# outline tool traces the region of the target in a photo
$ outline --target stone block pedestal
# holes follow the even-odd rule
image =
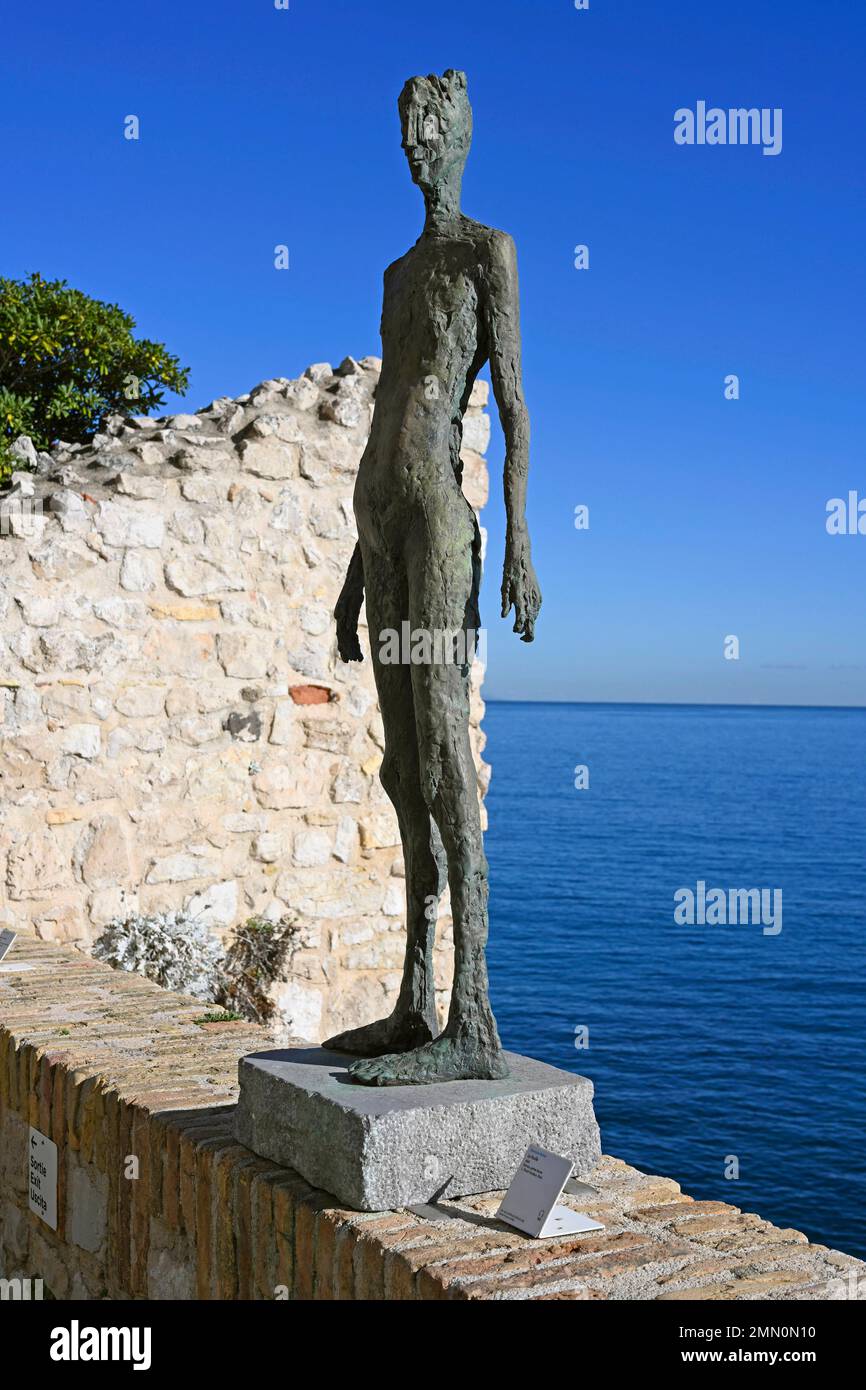
[[[600,1157],[599,1131],[592,1108],[593,1082],[518,1054],[506,1053],[511,1074],[501,1081],[464,1081],[421,1086],[369,1087],[350,1082],[347,1073],[352,1057],[312,1047],[256,1053],[239,1060],[240,1096],[234,1125],[237,1139],[260,1156],[294,1169],[312,1184],[333,1194],[342,1204],[364,1211],[392,1210],[441,1197],[454,1197],[507,1188],[529,1144],[534,1143],[573,1160],[577,1176],[588,1175]]]

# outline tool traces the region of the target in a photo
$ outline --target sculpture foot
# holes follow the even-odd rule
[[[384,1055],[355,1063],[349,1069],[349,1079],[360,1084],[380,1086],[412,1085],[471,1079],[502,1079],[509,1074],[503,1052],[476,1038],[467,1037],[453,1038],[443,1034],[434,1041],[401,1054]]]
[[[323,1042],[323,1047],[346,1052],[362,1057],[373,1058],[392,1052],[405,1052],[417,1048],[435,1038],[436,1026],[421,1014],[395,1013],[386,1018],[336,1035]]]

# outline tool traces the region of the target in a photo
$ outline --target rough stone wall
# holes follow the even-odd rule
[[[16,943],[8,970],[0,972],[0,1279],[43,1280],[43,1295],[58,1298],[432,1300],[574,1300],[842,1301],[866,1299],[866,1264],[723,1201],[693,1200],[671,1178],[644,1174],[616,1158],[604,1157],[588,1179],[597,1192],[563,1199],[604,1224],[601,1232],[533,1240],[495,1219],[502,1192],[448,1201],[432,1220],[417,1210],[380,1213],[352,1213],[292,1171],[256,1157],[232,1137],[238,1056],[270,1045],[265,1031],[245,1023],[201,1024],[201,1005],[64,948],[30,938]],[[29,1125],[57,1144],[57,1230],[27,1207]]]
[[[268,380],[238,399],[222,398],[193,415],[111,420],[90,447],[64,445],[33,458],[37,472],[16,474],[0,512],[0,922],[84,949],[111,919],[184,908],[221,934],[255,913],[275,921],[290,913],[298,919],[288,976],[276,993],[283,1021],[295,1033],[312,1038],[381,1015],[395,996],[403,954],[404,881],[396,819],[377,779],[383,742],[370,661],[346,666],[338,660],[331,614],[355,540],[351,500],[357,466],[369,431],[380,362],[370,358],[310,366],[298,380]],[[487,386],[477,384],[465,424],[464,489],[476,509],[486,501]],[[440,1007],[450,986],[450,921],[443,900],[437,968]],[[486,782],[477,663],[472,727],[482,792]]]

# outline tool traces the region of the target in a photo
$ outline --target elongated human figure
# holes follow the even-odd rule
[[[514,607],[514,632],[531,642],[541,601],[525,519],[529,426],[522,394],[516,254],[510,237],[462,215],[459,192],[473,126],[464,73],[448,70],[444,75],[412,78],[399,97],[403,149],[427,207],[424,229],[414,247],[385,271],[382,328],[383,359],[371,434],[359,468],[353,500],[359,538],[335,612],[339,651],[343,661],[362,660],[356,625],[365,590],[374,669],[386,739],[380,779],[397,812],[405,860],[407,908],[407,946],[401,991],[391,1016],[331,1038],[326,1045],[358,1055],[349,1075],[360,1084],[391,1085],[506,1076],[507,1070],[489,1000],[486,961],[488,879],[469,731],[469,675],[478,623],[480,536],[475,516],[461,489],[462,420],[477,373],[488,360],[506,443],[505,486],[507,528],[502,597],[503,617]],[[433,956],[435,908],[448,871],[455,946],[454,978],[448,1022],[439,1037],[434,1000]],[[403,663],[388,659],[383,634],[401,631],[406,620],[412,633],[469,633],[463,659],[443,660],[441,645],[430,659]]]

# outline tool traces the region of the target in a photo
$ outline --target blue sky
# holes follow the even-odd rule
[[[286,12],[267,0],[178,4],[51,0],[6,14],[0,91],[6,199],[0,239],[2,274],[56,276],[132,312],[142,333],[166,342],[192,369],[188,408],[319,361],[377,352],[382,269],[417,238],[423,210],[400,151],[395,99],[406,76],[457,67],[467,70],[476,130],[464,184],[464,210],[515,236],[521,274],[525,383],[533,430],[529,517],[545,602],[534,646],[521,644],[497,615],[503,536],[500,433],[494,429],[483,618],[489,630],[487,696],[504,698],[866,704],[866,536],[827,536],[825,503],[854,489],[866,499],[866,350],[864,346],[866,123],[862,96],[866,11],[849,0],[593,1],[584,13],[569,0],[444,0],[417,7],[400,0],[292,0]],[[697,104],[783,108],[783,151],[775,158],[751,147],[683,147],[673,143],[674,111]],[[273,269],[275,244],[290,246],[291,270]],[[590,506],[590,530],[574,531],[574,505]],[[590,270],[574,270],[573,247],[590,246]],[[122,138],[126,115],[139,115],[140,140]],[[740,400],[723,399],[727,374],[740,376]],[[739,636],[740,661],[723,659],[726,635]]]

